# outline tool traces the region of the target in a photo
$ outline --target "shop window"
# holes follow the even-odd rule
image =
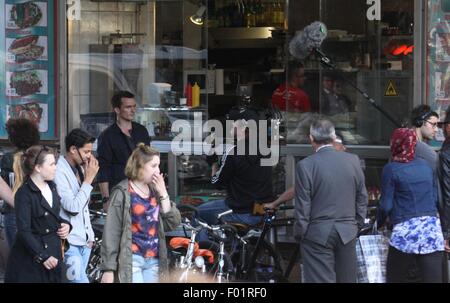
[[[303,59],[304,69],[298,72],[286,70],[286,78],[290,75],[299,76],[304,75],[303,79],[292,79],[293,85],[299,85],[303,94],[307,95],[311,110],[309,111],[296,107],[294,103],[303,102],[292,100],[287,106],[285,116],[287,143],[309,143],[308,137],[310,121],[318,117],[328,118],[334,122],[337,132],[343,139],[345,144],[358,145],[388,145],[391,132],[395,127],[407,124],[409,113],[413,106],[413,61],[414,47],[413,43],[414,5],[413,0],[395,1],[381,1],[381,20],[368,20],[366,13],[369,7],[364,1],[322,0],[315,6],[309,5],[310,11],[301,10],[304,1],[296,1],[288,11],[296,16],[314,15],[327,27],[327,37],[320,48],[335,67],[334,70],[319,63],[320,57],[311,55]],[[288,19],[293,22],[289,26],[289,30],[295,38],[295,33],[308,25],[293,21],[294,17]],[[375,108],[359,90],[365,93],[390,115],[390,119]]]
[[[195,78],[190,84],[182,76],[192,70],[206,72],[207,68],[207,54],[205,50],[204,27],[190,22],[189,17],[197,11],[202,3],[183,1],[96,1],[80,0],[80,9],[79,18],[68,19],[68,86],[70,128],[87,125],[97,117],[104,117],[107,121],[112,110],[110,100],[114,93],[121,90],[127,90],[134,94],[139,107],[135,121],[146,125],[154,140],[170,140],[173,136],[170,131],[172,122],[177,119],[192,119],[194,111],[205,113],[207,108],[206,81],[199,83],[199,93],[197,97],[197,104],[191,104],[192,100],[183,101],[185,97],[185,85],[195,86]],[[98,131],[92,135],[98,136]]]

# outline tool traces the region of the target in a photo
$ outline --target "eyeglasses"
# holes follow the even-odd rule
[[[43,151],[44,151],[48,152],[49,150],[49,148],[47,146],[43,145],[40,150],[35,159],[34,165],[35,167],[38,163],[38,161]]]
[[[429,123],[433,128],[437,128],[438,124],[438,122],[434,122],[434,123],[427,120],[425,122]]]

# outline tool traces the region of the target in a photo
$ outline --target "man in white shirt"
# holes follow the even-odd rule
[[[92,184],[99,168],[98,162],[92,154],[93,143],[95,139],[84,131],[80,129],[74,129],[65,137],[66,154],[58,160],[55,181],[59,195],[61,196],[61,217],[69,221],[73,227],[68,237],[70,248],[65,254],[64,262],[67,268],[66,273],[66,277],[69,282],[76,283],[89,283],[86,273],[86,271],[92,246],[94,239],[94,235],[90,220],[88,204],[90,200],[90,195],[93,188]]]

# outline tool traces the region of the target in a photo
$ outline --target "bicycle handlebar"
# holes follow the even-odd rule
[[[226,215],[233,213],[233,211],[234,210],[230,209],[226,211],[218,214],[217,217],[218,220],[220,220],[220,218]]]
[[[221,228],[220,225],[214,226],[208,225],[207,223],[200,221],[198,221],[199,225],[202,227],[207,229],[211,231],[216,231],[220,229]]]
[[[192,225],[189,219],[188,218],[184,218],[184,222],[181,222],[181,225],[187,229],[191,231],[197,232],[201,230],[202,228],[202,226],[196,227],[192,226]]]

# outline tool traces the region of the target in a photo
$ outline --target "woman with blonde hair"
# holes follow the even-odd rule
[[[21,169],[24,179],[14,196],[17,226],[17,234],[9,258],[4,282],[47,283],[55,283],[63,281],[62,261],[67,237],[70,231],[70,223],[60,217],[60,198],[56,190],[56,186],[53,182],[56,170],[56,159],[54,150],[44,146],[32,146],[24,152],[21,158]]]
[[[181,218],[175,204],[170,201],[165,185],[164,179],[159,169],[160,159],[159,151],[141,143],[133,152],[126,165],[125,172],[127,178],[115,186],[110,197],[108,213],[103,233],[103,241],[101,249],[101,255],[102,261],[101,268],[103,272],[102,283],[120,282],[125,283],[152,283],[159,282],[160,273],[166,271],[168,267],[165,232],[173,230],[180,224]]]

